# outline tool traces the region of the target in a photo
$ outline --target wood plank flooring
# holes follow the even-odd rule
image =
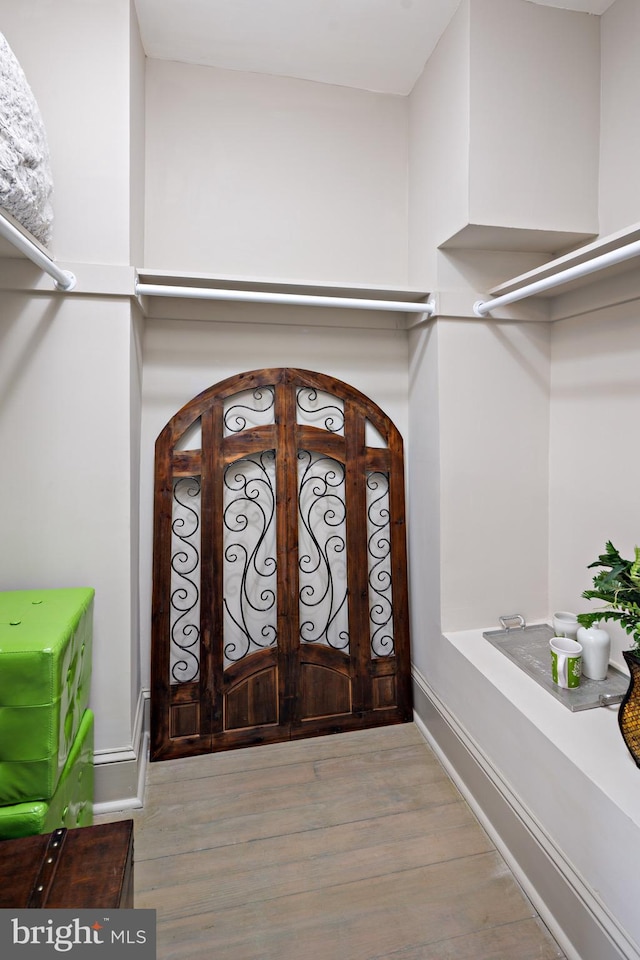
[[[413,724],[400,725],[149,765],[144,809],[135,813],[135,906],[157,909],[158,960],[460,960],[553,960],[564,957],[503,861]]]

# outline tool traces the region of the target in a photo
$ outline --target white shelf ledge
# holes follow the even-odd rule
[[[637,801],[637,792],[640,781],[640,773],[629,753],[620,733],[617,720],[619,706],[599,707],[573,713],[486,639],[481,629],[446,634],[447,640],[496,690],[512,704],[513,710],[527,719],[549,742],[550,746],[564,756],[565,762],[575,765],[603,794],[640,829],[640,811]]]
[[[171,271],[145,268],[137,268],[139,283],[147,284],[196,288],[214,287],[227,290],[254,291],[266,291],[275,294],[279,293],[342,298],[357,298],[377,300],[402,301],[412,304],[424,302],[429,297],[429,292],[418,288],[398,287],[386,285],[365,285],[292,280],[279,280],[253,277]]]
[[[594,239],[595,233],[510,227],[482,224],[468,224],[439,244],[439,249],[450,251],[465,250],[477,250],[511,252],[527,252],[553,255]]]
[[[146,315],[157,318],[228,320],[249,318],[246,309],[257,303],[279,311],[279,322],[295,322],[299,310],[307,310],[305,322],[334,325],[339,322],[334,312],[348,310],[352,314],[358,312],[366,315],[364,320],[352,319],[349,325],[407,327],[428,318],[434,311],[429,292],[422,289],[390,286],[284,280],[209,274],[196,274],[146,268],[139,268],[136,289]],[[323,308],[314,320],[306,308]],[[226,305],[226,311],[220,307],[212,309],[212,303]],[[275,320],[271,313],[261,319]],[[378,320],[371,320],[373,314],[380,315]],[[290,311],[289,307],[297,307],[298,311]]]
[[[588,244],[492,288],[487,297],[475,301],[472,312],[478,318],[507,319],[543,319],[551,321],[632,300],[638,299],[640,293],[633,286],[633,280],[638,274],[637,265],[640,258],[640,224],[636,224],[618,232]],[[525,311],[538,311],[536,316],[523,316],[514,312],[513,304],[527,304]],[[596,295],[592,306],[588,301],[593,290],[602,291],[609,286],[604,297]]]
[[[433,642],[432,665],[422,678],[414,669],[426,729],[430,729],[471,799],[516,861],[523,876],[574,947],[566,956],[594,960],[640,960],[640,921],[633,893],[637,887],[637,865],[640,854],[640,812],[637,801],[640,773],[622,740],[617,721],[617,706],[572,712],[482,636],[482,628],[444,634]],[[560,893],[566,909],[558,911],[559,876],[566,885]]]
[[[550,261],[539,267],[511,279],[491,289],[488,294],[496,298],[530,284],[556,275],[567,269],[597,258],[602,255],[619,249],[640,240],[640,224],[635,224],[615,233],[601,238]],[[553,297],[572,289],[597,281],[616,272],[623,272],[638,266],[633,260],[626,263],[611,267],[590,275],[534,295],[542,297]]]

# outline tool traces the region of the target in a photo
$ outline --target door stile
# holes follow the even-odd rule
[[[201,516],[202,588],[201,615],[202,637],[201,679],[202,730],[214,739],[223,732],[224,719],[223,712],[224,697],[223,632],[222,602],[223,592],[222,488],[222,479],[224,468],[224,460],[221,454],[223,442],[222,401],[217,401],[202,414],[202,507]]]
[[[349,629],[352,688],[352,715],[362,716],[372,707],[372,694],[369,674],[368,577],[366,502],[365,482],[366,478],[365,418],[354,402],[345,400],[345,441],[347,548]]]
[[[179,430],[176,423],[167,426],[158,439],[156,446],[156,471],[157,479],[154,509],[154,537],[159,549],[154,554],[154,608],[152,624],[152,647],[151,680],[156,702],[152,699],[151,759],[168,759],[206,752],[211,749],[210,736],[203,729],[203,715],[206,723],[206,704],[203,700],[202,671],[203,666],[202,621],[198,623],[199,643],[197,656],[199,673],[196,679],[175,684],[171,682],[172,671],[171,650],[173,590],[172,580],[173,558],[172,554],[174,486],[181,478],[199,477],[201,490],[203,468],[201,454],[198,450],[181,451],[174,449],[186,426],[181,421]]]
[[[391,460],[389,474],[389,508],[392,519],[390,526],[390,545],[392,568],[394,572],[394,642],[396,663],[402,667],[396,671],[397,701],[399,713],[403,719],[409,721],[413,718],[411,679],[411,663],[407,568],[405,495],[403,441],[395,426],[390,432],[388,441]]]
[[[285,376],[276,386],[275,415],[277,444],[276,449],[276,494],[278,561],[277,590],[279,719],[283,734],[289,729],[296,718],[296,702],[300,680],[300,672],[298,651],[299,639],[297,517],[297,430],[291,427],[296,423],[296,386]]]
[[[171,578],[170,570],[173,481],[171,457],[171,432],[165,429],[158,438],[156,445],[156,490],[154,504],[154,553],[152,603],[152,635],[154,639],[154,655],[151,661],[151,684],[154,695],[151,702],[151,728],[150,747],[152,759],[160,758],[164,753],[164,748],[170,738],[171,693],[170,688],[170,646],[166,640],[170,633],[170,608]]]

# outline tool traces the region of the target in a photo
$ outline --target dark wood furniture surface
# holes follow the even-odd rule
[[[51,909],[116,908],[133,908],[133,820],[123,821],[67,830],[63,828],[52,833],[2,841],[0,845],[0,908],[47,908]]]

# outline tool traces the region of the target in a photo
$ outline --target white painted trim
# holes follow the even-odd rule
[[[150,698],[150,693],[148,689],[142,688],[139,693],[132,735],[132,744],[125,746],[94,751],[94,764],[100,764],[118,762],[137,759],[145,727],[145,715],[146,705]]]
[[[78,263],[68,261],[64,263],[64,270],[69,270],[75,274],[78,282],[73,291],[67,291],[66,296],[85,298],[97,296],[131,298],[135,298],[135,267],[122,265]],[[0,257],[0,291],[22,293],[53,298],[58,296],[49,277],[43,273],[28,260],[15,258]]]
[[[522,828],[537,845],[549,862],[549,871],[554,870],[561,878],[570,894],[602,935],[610,942],[617,955],[625,960],[640,960],[640,950],[592,888],[584,879],[549,835],[545,828],[497,770],[486,753],[440,699],[423,675],[414,665],[412,671],[413,681],[436,710],[442,720],[467,752],[477,767],[514,814]],[[414,718],[419,731],[432,749],[507,863],[509,867],[569,960],[585,960],[577,952],[566,931],[549,908],[542,895],[531,882],[525,870],[475,796],[472,785],[465,781],[455,765],[443,750],[419,714],[415,713]]]
[[[93,805],[94,815],[108,814],[122,810],[137,809],[143,807],[149,749],[148,706],[150,698],[149,690],[141,689],[138,700],[131,745],[94,752],[94,774],[96,782],[96,800]]]
[[[95,803],[93,807],[93,812],[95,816],[119,812],[124,810],[137,809],[142,809],[144,805],[144,799],[146,775],[149,753],[149,733],[145,732],[143,738],[138,769],[138,777],[137,792],[135,796],[124,799]]]

